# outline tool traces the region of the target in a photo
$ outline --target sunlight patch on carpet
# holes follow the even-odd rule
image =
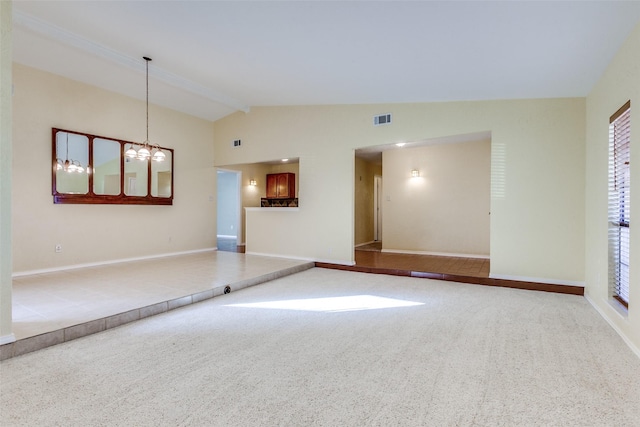
[[[349,296],[318,298],[300,299],[276,301],[269,301],[254,303],[232,304],[227,305],[227,307],[260,308],[309,311],[322,312],[338,312],[368,310],[404,307],[423,305],[425,303],[368,295]]]

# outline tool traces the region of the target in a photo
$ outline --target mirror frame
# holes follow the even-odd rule
[[[171,153],[170,159],[171,165],[171,195],[168,197],[159,197],[151,195],[152,176],[151,173],[151,164],[152,160],[146,160],[147,164],[147,196],[129,196],[124,194],[124,167],[125,163],[124,150],[125,144],[141,145],[141,144],[113,138],[57,128],[52,128],[52,192],[54,204],[121,204],[144,205],[172,205],[174,194],[174,150],[166,147],[158,147],[163,150]],[[88,192],[85,194],[76,194],[62,193],[57,191],[56,180],[57,163],[56,142],[56,136],[58,132],[62,132],[84,136],[88,138],[89,167],[93,167],[93,143],[95,138],[104,139],[120,143],[120,194],[114,195],[95,194],[93,186],[94,173],[88,173]]]

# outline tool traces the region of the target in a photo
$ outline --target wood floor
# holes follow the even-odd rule
[[[369,273],[416,277],[474,284],[515,288],[579,295],[584,295],[584,288],[580,286],[575,286],[493,278],[490,277],[490,259],[437,256],[381,252],[381,242],[375,242],[371,244],[355,248],[355,265],[349,266],[320,262],[314,263],[318,267]]]
[[[457,275],[489,278],[489,259],[435,256],[367,251],[363,251],[356,248],[355,255],[356,265],[386,269],[395,269],[413,271],[428,272]]]

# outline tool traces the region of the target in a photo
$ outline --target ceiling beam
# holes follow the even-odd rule
[[[143,74],[146,72],[145,63],[139,58],[129,56],[57,26],[14,9],[13,14],[13,24],[20,27],[66,46],[70,46],[118,65],[134,70]],[[210,88],[155,66],[150,66],[149,71],[149,76],[181,90],[188,92],[239,111],[249,112],[249,105],[220,93]]]

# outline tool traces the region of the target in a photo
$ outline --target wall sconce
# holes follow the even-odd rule
[[[411,177],[416,178],[414,177],[419,177],[420,175],[420,174],[419,170],[415,169],[414,168],[411,172]]]
[[[250,179],[249,184],[251,186],[256,186],[257,184],[256,180],[254,179]]]

